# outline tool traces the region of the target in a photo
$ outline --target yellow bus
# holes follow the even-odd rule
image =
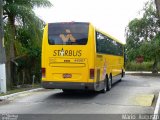
[[[105,92],[110,90],[114,82],[121,79],[124,75],[125,71],[124,66],[124,45],[119,41],[108,34],[101,31],[95,28],[91,23],[83,22],[65,22],[63,23],[50,23],[45,26],[44,30],[42,46],[42,87],[49,89],[62,89],[63,91],[76,90],[91,90]]]

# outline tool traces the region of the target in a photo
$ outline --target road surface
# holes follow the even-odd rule
[[[122,81],[115,84],[110,91],[105,94],[101,93],[93,93],[89,92],[85,93],[76,93],[68,94],[64,93],[60,90],[56,89],[57,90],[42,90],[35,92],[31,92],[23,94],[21,94],[15,97],[9,98],[9,100],[5,102],[0,103],[0,113],[3,114],[58,114],[153,114],[156,102],[157,97],[160,90],[160,79],[157,75],[157,77],[145,76],[140,76],[126,75],[122,80]],[[155,96],[151,105],[145,105],[146,101],[142,98],[141,97],[147,96],[151,96],[153,95]]]

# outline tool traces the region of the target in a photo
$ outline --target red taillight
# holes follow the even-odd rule
[[[90,79],[94,79],[94,69],[90,69]]]
[[[46,69],[44,68],[42,68],[42,78],[45,78],[46,76]]]

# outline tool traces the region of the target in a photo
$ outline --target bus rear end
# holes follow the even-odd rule
[[[42,85],[44,88],[48,88],[50,89],[54,88],[63,89],[90,89],[88,90],[94,89],[94,57],[95,53],[92,51],[95,51],[93,40],[94,36],[93,28],[92,27],[89,23],[71,22],[72,23],[50,23],[45,27],[44,31],[42,47]]]

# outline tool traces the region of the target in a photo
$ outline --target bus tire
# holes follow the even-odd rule
[[[112,87],[112,76],[111,73],[107,80],[107,91],[111,91],[110,90]]]
[[[122,68],[121,78],[125,77],[124,76],[124,72]]]
[[[123,76],[124,78],[124,73],[122,68],[121,77],[119,81],[122,81]]]
[[[107,81],[106,83],[107,79],[108,78],[105,78],[104,83],[104,87],[101,91],[101,93],[106,93],[107,91]]]

